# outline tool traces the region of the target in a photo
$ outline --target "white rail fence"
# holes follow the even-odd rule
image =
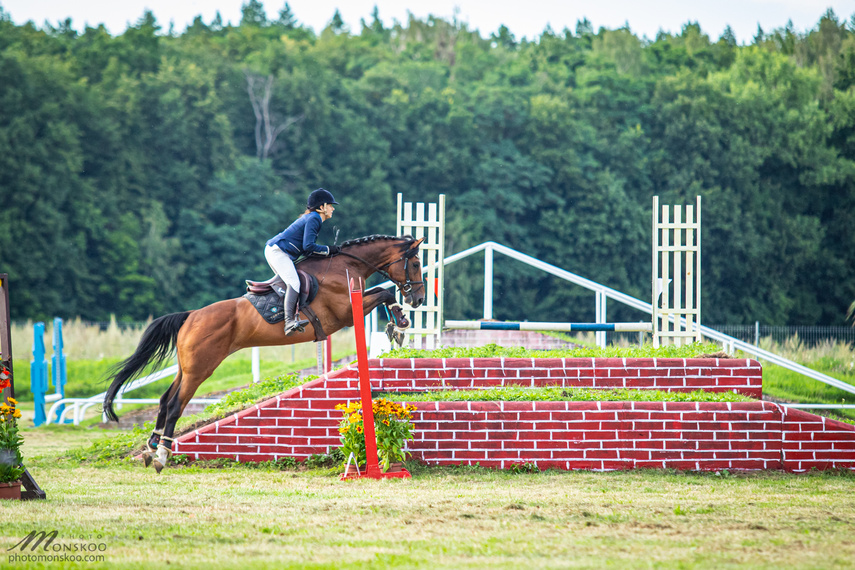
[[[54,401],[46,416],[45,424],[51,423],[56,415],[56,423],[63,424],[70,420],[75,425],[79,425],[84,418],[87,411],[94,406],[99,406],[103,404],[106,392],[101,393],[87,398],[64,398]],[[178,372],[178,365],[176,364],[144,377],[138,378],[125,385],[114,400],[114,406],[120,409],[123,404],[159,404],[159,398],[125,398],[124,394],[167,377],[173,377]],[[202,404],[206,405],[218,402],[220,398],[192,398],[188,404]],[[63,411],[59,411],[60,406],[64,406]],[[252,356],[257,357],[256,352]]]
[[[652,315],[652,304],[605,286],[543,261],[493,241],[483,243],[445,258],[444,263],[448,265],[460,260],[482,252],[491,259],[494,254],[499,253],[589,290],[594,293],[595,306],[605,308],[605,301],[609,299]],[[749,355],[793,371],[847,392],[855,394],[855,386],[804,366],[751,344],[702,325],[700,329],[703,336],[719,343],[730,353],[740,350]],[[492,283],[493,273],[485,271],[484,306],[484,319],[492,318],[492,287],[488,287],[486,283]],[[605,310],[596,310],[595,315],[595,322],[605,324]],[[392,282],[386,282],[380,286],[392,286]],[[800,406],[807,406],[812,404],[800,404]]]

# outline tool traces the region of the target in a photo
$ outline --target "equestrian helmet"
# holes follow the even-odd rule
[[[309,196],[307,202],[307,209],[314,210],[326,204],[338,204],[331,193],[323,188],[319,188],[319,189],[312,191]]]

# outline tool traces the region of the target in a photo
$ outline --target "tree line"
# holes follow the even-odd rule
[[[665,204],[689,204],[703,196],[703,306],[705,323],[843,325],[855,290],[855,18],[846,22],[829,10],[812,30],[759,30],[750,45],[738,45],[730,28],[713,40],[695,23],[685,23],[680,33],[640,39],[629,29],[596,29],[586,20],[559,32],[547,28],[537,39],[516,38],[506,26],[486,36],[458,21],[431,17],[384,25],[377,12],[356,31],[345,26],[337,12],[320,33],[302,25],[287,4],[271,20],[258,0],[248,1],[238,25],[197,19],[182,32],[164,30],[149,11],[116,37],[101,26],[75,31],[70,20],[53,25],[15,24],[0,6],[0,268],[11,275],[13,319],[79,317],[89,320],[139,320],[240,295],[244,278],[268,278],[263,243],[303,211],[307,193],[320,186],[331,190],[341,204],[319,239],[330,244],[337,226],[342,240],[378,233],[394,234],[396,193],[411,201],[435,201],[440,192],[447,196],[447,253],[492,240],[642,299],[650,299],[650,227],[652,195]],[[590,321],[593,316],[593,295],[510,260],[496,259],[494,317],[504,319]],[[473,259],[448,266],[446,313],[460,319],[480,316],[483,263]],[[613,303],[609,319],[636,319],[640,316]]]

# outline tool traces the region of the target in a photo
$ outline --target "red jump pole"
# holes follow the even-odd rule
[[[368,367],[368,359],[365,336],[362,289],[355,286],[353,277],[350,281],[350,291],[358,364],[358,369],[360,392],[363,414],[363,422],[366,447],[366,470],[358,476],[345,473],[341,479],[364,477],[376,479],[395,478],[408,478],[412,475],[405,469],[394,472],[382,472],[379,465],[373,411],[373,405]]]

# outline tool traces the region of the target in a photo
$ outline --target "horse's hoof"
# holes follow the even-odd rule
[[[152,462],[153,457],[153,453],[147,451],[142,454],[142,458],[144,465],[146,468],[150,466]]]
[[[396,342],[399,347],[403,346],[403,343],[405,338],[405,334],[403,331],[399,330],[396,329],[393,333],[393,337],[395,342]]]
[[[156,473],[160,474],[164,467],[165,467],[159,460],[155,459],[153,463]]]

